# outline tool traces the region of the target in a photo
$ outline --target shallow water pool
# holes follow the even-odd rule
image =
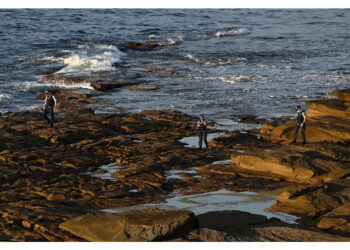
[[[283,213],[269,211],[268,209],[275,201],[275,196],[268,193],[244,192],[240,192],[225,190],[218,190],[218,191],[199,194],[187,195],[179,195],[175,193],[163,203],[159,204],[144,204],[135,206],[102,210],[105,212],[117,213],[119,212],[151,208],[172,209],[187,209],[192,211],[196,214],[202,214],[210,211],[233,210],[238,210],[265,216],[269,218],[275,217],[280,219],[285,222],[295,224],[295,220],[299,217]]]

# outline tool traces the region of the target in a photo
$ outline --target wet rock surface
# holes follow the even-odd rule
[[[106,91],[118,88],[120,88],[133,85],[140,83],[141,82],[133,81],[134,82],[126,81],[121,81],[119,80],[116,84],[116,81],[112,79],[108,79],[108,82],[103,79],[95,79],[91,77],[85,76],[87,77],[66,76],[54,75],[48,75],[41,78],[41,81],[46,82],[62,83],[70,85],[83,84],[88,84],[92,88],[99,91]]]
[[[162,45],[158,43],[154,42],[148,42],[144,43],[136,42],[126,42],[121,45],[118,47],[122,50],[128,49],[136,51],[150,51],[155,49],[158,48],[162,47]]]
[[[197,135],[196,122],[197,118],[172,110],[146,111],[136,114],[113,113],[97,114],[90,105],[98,102],[94,95],[73,92],[57,89],[55,93],[59,101],[59,112],[53,128],[49,128],[41,111],[7,112],[0,117],[0,215],[0,239],[4,241],[64,241],[109,240],[112,234],[105,238],[90,238],[72,231],[68,227],[60,226],[93,213],[96,218],[100,218],[101,209],[125,207],[151,203],[155,204],[164,202],[169,194],[176,192],[180,194],[209,192],[223,189],[237,191],[273,191],[280,194],[271,209],[301,216],[298,226],[262,216],[230,211],[221,213],[211,212],[195,217],[200,225],[173,235],[169,232],[155,235],[146,233],[147,237],[140,237],[140,231],[135,231],[123,240],[223,241],[347,241],[349,236],[349,189],[350,185],[349,118],[340,113],[330,114],[317,106],[308,118],[306,135],[309,143],[305,145],[289,145],[295,121],[275,125],[270,124],[259,130],[244,132],[235,131],[210,141],[209,148],[203,150],[187,147],[181,142],[182,138]],[[151,216],[154,211],[148,210],[138,218]],[[169,178],[169,173],[176,173],[179,178]],[[223,132],[217,129],[209,129],[209,133]],[[133,225],[142,225],[141,221],[135,221]],[[36,98],[42,100],[43,94]]]

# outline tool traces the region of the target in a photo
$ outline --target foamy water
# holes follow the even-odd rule
[[[56,73],[75,73],[103,71],[112,70],[115,68],[111,65],[115,62],[119,62],[124,54],[115,46],[111,45],[97,45],[95,46],[77,46],[80,50],[72,52],[69,57],[63,58],[54,58],[53,61],[59,61],[67,65],[62,69]]]
[[[230,35],[246,35],[251,33],[251,31],[245,28],[239,28],[241,29],[237,29],[225,31],[219,31],[215,33],[215,36],[220,37]]]
[[[331,90],[349,87],[350,75],[348,70],[350,33],[349,10],[285,9],[281,10],[259,9],[193,9],[189,10],[175,9],[83,9],[59,10],[17,9],[9,10],[3,9],[0,13],[1,22],[0,31],[0,93],[11,98],[2,98],[0,112],[23,110],[36,104],[35,96],[46,88],[68,87],[63,85],[49,85],[39,81],[43,75],[58,74],[65,76],[89,76],[94,81],[110,83],[121,82],[144,82],[156,87],[151,91],[133,91],[126,88],[107,92],[103,96],[115,108],[123,112],[139,112],[143,110],[162,109],[172,109],[195,115],[203,113],[211,119],[229,119],[237,115],[253,115],[265,118],[294,115],[294,107],[299,104],[304,105],[305,101],[321,98],[329,98]],[[120,45],[128,41],[143,42],[155,42],[164,45],[151,51],[123,50]],[[159,72],[148,72],[148,67],[174,71],[180,74],[170,75]],[[78,91],[85,90],[96,92],[84,84],[74,86]],[[111,66],[115,62],[125,63],[129,68],[115,68]],[[32,83],[33,87],[22,87],[27,83]]]

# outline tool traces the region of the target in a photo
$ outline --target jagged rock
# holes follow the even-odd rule
[[[186,238],[186,240],[191,241],[214,242],[232,242],[237,241],[235,238],[229,235],[225,232],[209,228],[198,228],[200,229],[193,230]],[[183,241],[183,239],[181,240],[177,240],[179,241]]]
[[[318,218],[317,227],[321,229],[326,229],[330,231],[340,233],[344,235],[350,236],[350,203],[344,205],[342,205],[323,215]]]
[[[149,209],[147,210],[142,210],[125,212],[117,214],[108,214],[86,215],[74,218],[60,225],[61,228],[89,241],[157,241],[169,239],[174,236],[184,234],[197,227],[198,223],[192,212],[181,210],[173,210],[169,211],[158,209]]]
[[[244,169],[258,172],[274,174],[277,177],[291,181],[307,183],[313,183],[323,181],[329,181],[340,178],[349,174],[350,174],[350,168],[346,166],[343,162],[338,161],[320,154],[316,151],[308,150],[310,151],[301,151],[287,147],[267,152],[249,152],[231,156],[231,159],[236,165]]]
[[[320,215],[337,208],[345,204],[350,202],[350,180],[344,179],[332,182],[323,184],[322,186],[317,185],[312,187],[308,187],[303,190],[298,189],[293,189],[287,190],[288,194],[283,193],[277,198],[278,202],[272,205],[271,209],[278,211],[297,214],[311,217]]]

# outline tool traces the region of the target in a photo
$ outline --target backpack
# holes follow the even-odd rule
[[[51,96],[47,96],[46,103],[47,106],[53,107],[55,104],[55,102],[52,95]]]

